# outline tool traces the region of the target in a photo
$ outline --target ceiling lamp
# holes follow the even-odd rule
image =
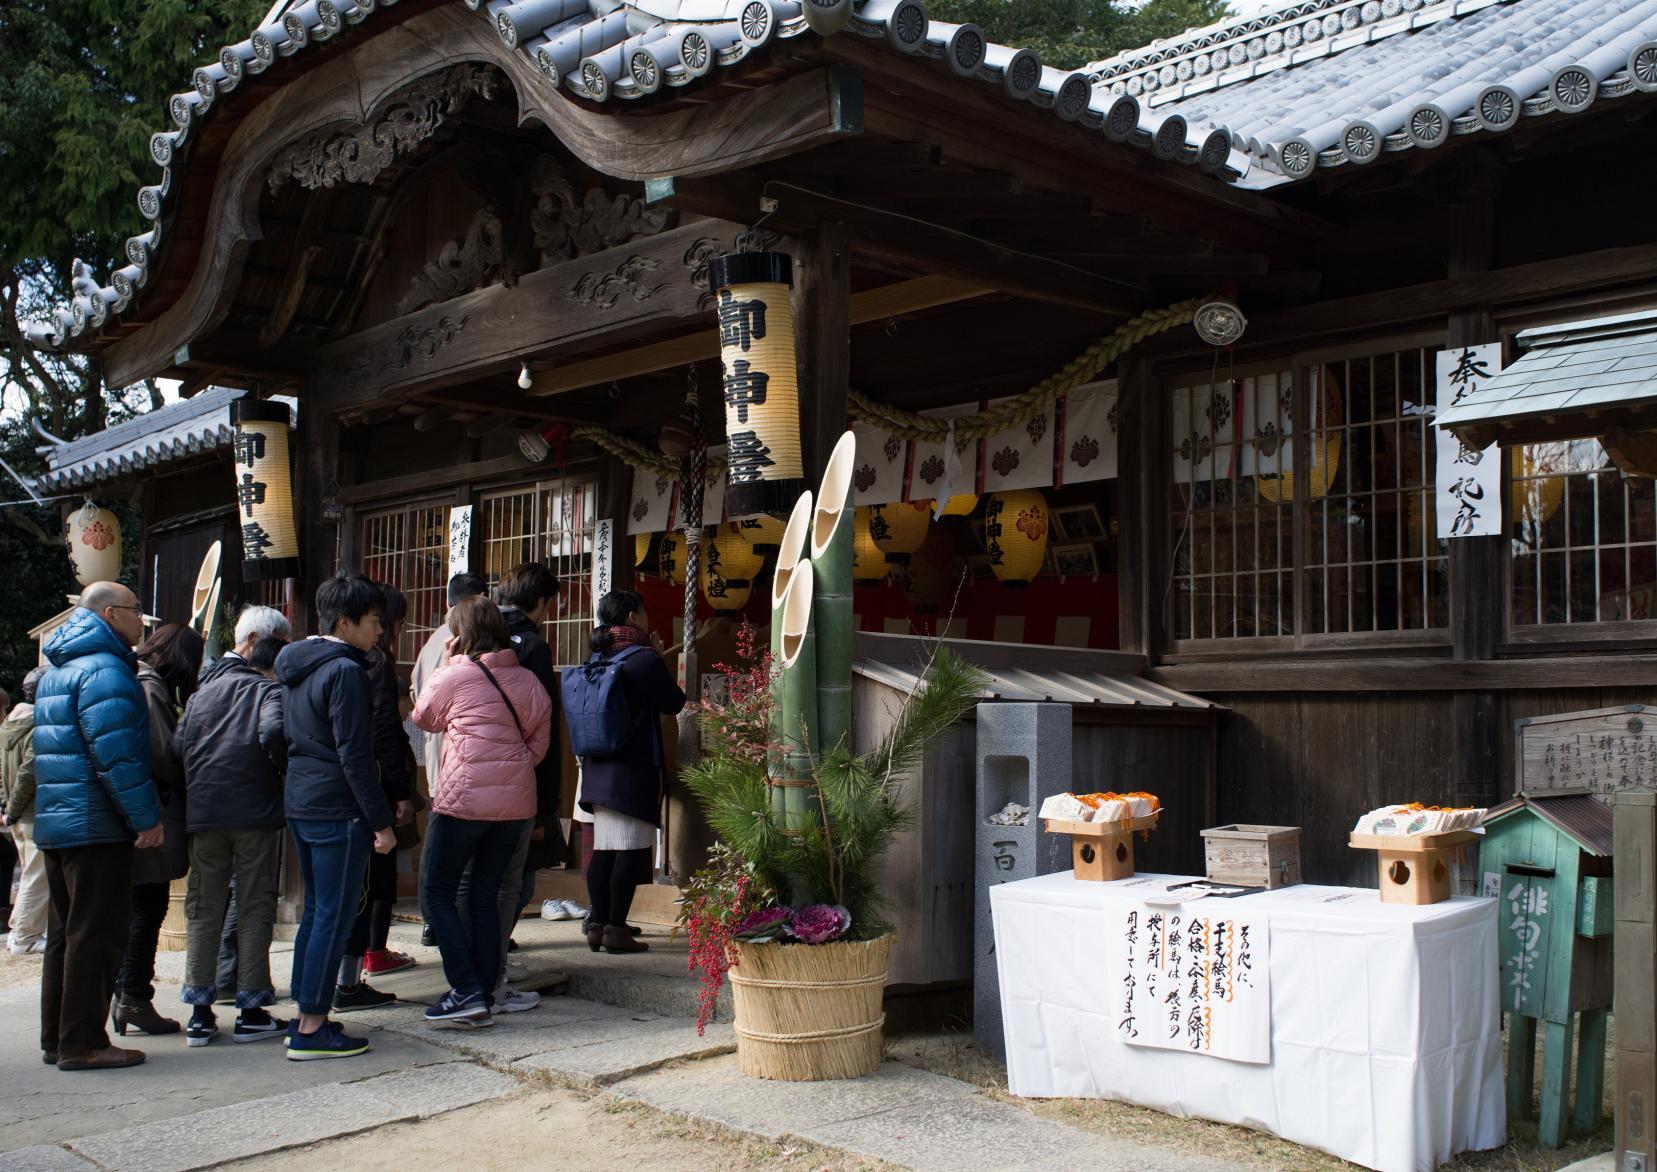
[[[871,506],[869,530],[889,564],[903,564],[921,547],[926,538],[930,513],[929,501]]]
[[[997,493],[991,496],[986,507],[985,540],[994,574],[1005,586],[1024,589],[1039,574],[1044,564],[1050,526],[1047,507],[1041,493],[1034,490],[1018,490]]]
[[[1194,328],[1201,339],[1212,346],[1221,347],[1231,346],[1241,339],[1246,329],[1247,321],[1239,306],[1228,300],[1218,299],[1204,304],[1196,310],[1193,319]]]

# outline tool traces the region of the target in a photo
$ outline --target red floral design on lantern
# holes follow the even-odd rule
[[[1031,507],[1020,512],[1014,527],[1033,542],[1042,540],[1047,530],[1048,523],[1045,511],[1041,508]]]
[[[82,543],[100,551],[110,546],[115,540],[114,534],[109,527],[101,522],[97,522],[83,528],[80,535]]]

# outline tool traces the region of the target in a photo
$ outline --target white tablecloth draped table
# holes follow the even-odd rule
[[[1496,900],[1461,898],[1423,907],[1382,904],[1375,890],[1300,886],[1225,900],[1211,898],[1184,905],[1188,911],[1243,913],[1269,921],[1271,1062],[1262,1065],[1124,1043],[1118,1036],[1117,989],[1127,960],[1119,926],[1124,908],[1156,892],[1135,881],[1078,882],[1067,871],[990,888],[1011,1092],[1026,1097],[1098,1097],[1132,1102],[1167,1112],[1261,1129],[1383,1172],[1426,1172],[1461,1151],[1494,1148],[1505,1142],[1505,1100],[1501,1051]]]

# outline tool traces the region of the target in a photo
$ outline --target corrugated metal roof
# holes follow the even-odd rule
[[[1126,674],[1050,672],[1035,669],[985,668],[988,682],[980,697],[986,700],[1069,703],[1074,705],[1131,708],[1222,710],[1222,705]],[[923,675],[919,662],[901,663],[866,657],[854,659],[853,672],[903,692],[916,690]]]
[[[36,479],[37,488],[55,491],[78,488],[203,452],[229,447],[233,434],[228,406],[246,393],[236,388],[211,387],[188,399],[172,403],[96,433],[67,442],[47,452],[48,470]]]
[[[1644,312],[1582,321],[1526,331],[1517,336],[1519,345],[1530,348],[1517,361],[1469,393],[1456,406],[1440,408],[1436,422],[1440,427],[1453,428],[1616,405],[1657,402],[1657,312]]]
[[[1526,807],[1567,835],[1583,849],[1596,856],[1604,857],[1613,854],[1613,813],[1611,807],[1589,793],[1568,793],[1556,794],[1522,794],[1488,811],[1484,820],[1487,825]]]
[[[1455,136],[1510,131],[1524,117],[1583,112],[1598,101],[1657,90],[1657,0],[1306,0],[1257,17],[1229,20],[1068,72],[1044,65],[1033,51],[995,44],[976,26],[931,20],[918,0],[464,0],[495,29],[508,49],[526,54],[546,81],[589,101],[635,100],[694,82],[780,40],[845,31],[881,41],[900,54],[941,60],[959,77],[997,86],[1006,95],[1170,161],[1194,165],[1246,187],[1265,188],[1305,177],[1318,168],[1368,164],[1392,152],[1439,147]],[[170,99],[173,128],[152,135],[151,154],[161,169],[159,180],[138,190],[138,205],[150,228],[127,242],[127,262],[103,283],[77,259],[70,302],[26,328],[31,345],[52,350],[120,315],[144,287],[158,248],[176,167],[219,98],[281,59],[369,25],[389,0],[303,0],[193,72],[191,89]]]

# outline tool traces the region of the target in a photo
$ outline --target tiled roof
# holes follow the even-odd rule
[[[1459,404],[1439,410],[1437,425],[1452,429],[1538,416],[1657,401],[1657,312],[1648,311],[1521,331],[1516,340],[1526,354],[1466,395]]]
[[[229,447],[233,436],[228,405],[246,393],[239,389],[212,386],[189,399],[180,400],[88,436],[57,445],[47,452],[48,470],[36,479],[36,489],[54,491],[73,490],[195,454]]]
[[[882,41],[901,54],[942,60],[958,76],[997,86],[1008,96],[1177,163],[1195,165],[1244,187],[1268,187],[1304,177],[1319,168],[1367,164],[1391,152],[1438,147],[1456,135],[1510,130],[1523,117],[1583,111],[1597,101],[1657,89],[1657,0],[1306,0],[1263,16],[1224,22],[1068,72],[1043,65],[1035,52],[991,43],[979,27],[930,20],[920,0],[464,0],[513,50],[525,53],[548,82],[594,102],[634,100],[693,82],[781,39],[848,32]],[[162,171],[158,182],[139,189],[138,206],[152,227],[127,242],[127,262],[103,284],[77,260],[70,303],[26,329],[33,345],[53,350],[124,311],[143,287],[159,246],[176,163],[219,97],[276,62],[366,23],[396,0],[302,0],[192,74],[193,88],[170,99],[174,128],[153,135],[150,151]]]

